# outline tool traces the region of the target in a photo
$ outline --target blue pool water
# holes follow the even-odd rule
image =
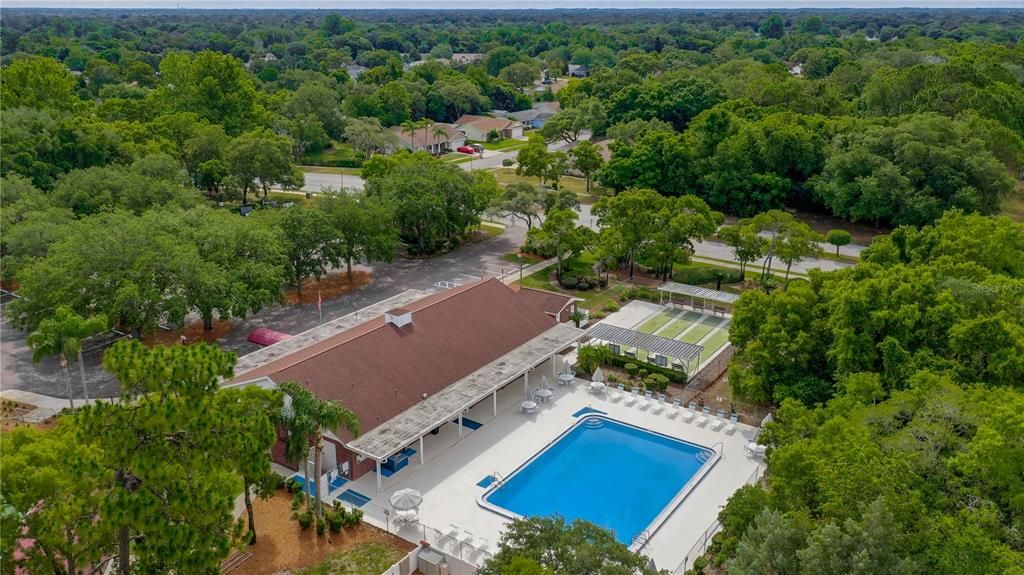
[[[583,519],[613,530],[618,540],[629,546],[635,536],[646,529],[687,483],[714,454],[710,449],[670,438],[599,416],[588,416],[539,455],[512,475],[498,488],[485,497],[489,503],[523,516],[560,515],[568,521]]]

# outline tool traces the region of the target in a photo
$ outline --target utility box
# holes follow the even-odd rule
[[[430,548],[423,548],[418,554],[417,569],[425,575],[449,575],[449,567],[443,554]]]

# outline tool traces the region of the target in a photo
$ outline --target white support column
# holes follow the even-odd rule
[[[463,415],[461,411],[460,411],[458,419],[459,433],[460,440],[463,436]]]
[[[550,357],[551,369],[552,376],[553,378],[557,375],[556,364],[555,357],[556,359],[556,352],[555,354],[554,351]]]
[[[492,393],[493,413],[494,417],[498,416],[497,415],[497,390],[496,390]]]
[[[377,459],[376,463],[377,485],[377,489],[378,493],[382,492],[382,476],[381,461]]]
[[[524,374],[524,393],[528,393],[529,389],[529,368]]]
[[[425,463],[424,441],[424,437],[420,435],[419,442],[419,449],[420,461],[421,465]]]

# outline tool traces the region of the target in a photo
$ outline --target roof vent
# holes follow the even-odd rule
[[[402,308],[395,308],[386,312],[385,313],[385,322],[401,328],[412,323],[412,311]]]

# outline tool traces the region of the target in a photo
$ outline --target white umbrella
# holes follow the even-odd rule
[[[591,379],[594,382],[604,382],[604,375],[599,366],[594,372]]]
[[[390,502],[393,508],[397,510],[412,510],[419,507],[423,500],[422,496],[417,490],[406,488],[394,492],[390,498]]]
[[[540,389],[550,389],[550,385],[546,376],[545,374],[542,378],[540,386],[539,390]]]
[[[562,367],[560,373],[565,375],[572,374],[572,370],[571,366],[568,361],[562,360]]]

